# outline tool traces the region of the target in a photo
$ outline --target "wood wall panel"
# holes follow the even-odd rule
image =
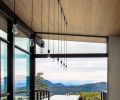
[[[120,33],[120,0],[60,0],[67,18],[68,22],[68,33],[76,34],[91,35],[102,36],[119,35]],[[28,25],[30,26],[31,20],[31,4],[32,0],[16,0],[16,12],[19,17]],[[34,15],[33,25],[32,29],[36,32],[41,32],[41,0],[33,0],[34,2]],[[53,10],[54,4],[54,0],[50,0],[51,4],[50,12],[51,10],[50,17],[50,32],[53,33],[53,32],[57,33],[58,31],[58,18],[57,14],[58,10],[57,0],[55,0],[56,11],[55,14],[56,15],[55,22],[55,31],[54,28],[54,23],[53,14],[54,8]],[[48,0],[43,0],[43,15],[42,20],[43,22],[42,27],[42,31],[44,32],[48,32]],[[12,10],[13,6],[13,0],[4,0],[4,1]]]

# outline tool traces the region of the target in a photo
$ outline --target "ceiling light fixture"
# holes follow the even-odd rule
[[[68,49],[67,44],[68,46],[67,41],[67,20],[66,22],[66,55],[68,51],[67,50]],[[68,63],[67,58],[66,56],[66,67],[65,65],[66,69],[68,67]]]
[[[54,11],[53,16],[53,22],[54,20],[53,30],[55,33],[55,27],[56,29],[55,24],[55,18],[56,20],[55,13],[55,1],[57,0],[54,0],[54,9],[53,13]],[[54,50],[54,34],[53,37],[53,63],[55,61],[54,54],[55,53]]]
[[[43,41],[42,39],[43,35],[42,37],[43,28],[42,30],[43,26],[43,0],[41,0],[41,41]],[[44,52],[43,49],[45,45],[45,43],[41,42],[40,48],[41,47],[40,49],[40,53],[43,53]]]
[[[66,50],[65,45],[65,34],[64,37],[64,54],[65,56],[65,48]],[[63,16],[64,18],[64,34],[65,32],[65,15]],[[65,57],[64,57],[64,61],[63,65],[65,68]]]
[[[32,7],[31,12],[31,32],[30,41],[30,45],[32,48],[35,44],[34,39],[34,33],[32,31],[33,19],[33,0],[32,1],[32,5],[31,9]]]
[[[59,65],[59,12],[60,14],[59,9],[60,11],[59,6],[60,8],[59,4],[59,0],[58,1],[58,53],[57,62]]]
[[[14,35],[15,33],[15,36],[18,32],[17,24],[16,17],[16,1],[14,0],[14,15],[13,24],[12,31]]]
[[[62,34],[61,37],[61,59],[60,64],[61,62],[61,68],[63,63],[62,58]],[[62,5],[61,7],[61,34],[62,32],[62,12],[63,14]]]
[[[50,43],[49,42],[50,42],[49,38],[50,28],[50,7],[51,9],[50,4],[50,0],[48,1],[48,58],[50,58]]]

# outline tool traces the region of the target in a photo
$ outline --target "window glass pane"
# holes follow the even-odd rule
[[[17,49],[15,49],[15,80],[14,87],[14,91],[20,91],[29,90],[29,66],[30,68],[29,61],[29,55]]]
[[[107,89],[107,58],[68,58],[68,67],[67,69],[59,64],[58,66],[57,62],[53,62],[53,60],[49,58],[37,58],[36,61],[36,78],[38,73],[44,73],[40,75],[42,76],[40,77],[44,78],[40,81],[43,83],[40,84],[39,84],[41,87],[45,85],[46,85],[50,91],[53,96],[55,97],[55,95],[64,95],[68,93],[72,93],[73,95],[78,94],[80,94],[80,92],[97,92],[106,91]],[[36,87],[40,88],[39,87],[36,81]],[[56,100],[58,99],[57,97]],[[45,84],[43,85],[41,84]]]
[[[29,52],[29,39],[25,34],[24,32],[23,34],[23,32],[19,30],[17,34],[15,36],[15,45],[16,45],[25,50]]]
[[[0,47],[1,51],[1,60],[0,58],[1,62],[1,92],[6,93],[7,91],[7,44],[3,42],[1,42],[1,49]]]
[[[6,39],[7,41],[7,24],[6,20],[2,17],[0,15],[0,37]]]
[[[105,53],[108,51],[106,50],[107,46],[106,48],[107,44],[105,43],[101,43],[87,42],[83,42],[73,41],[69,41],[67,42],[67,46],[68,50],[67,48],[67,53]],[[54,53],[56,53],[57,55],[58,51],[58,41],[56,40],[54,40]],[[43,48],[43,54],[47,54],[48,46],[48,40],[44,40],[45,42],[45,48]],[[53,52],[53,40],[51,40],[49,41],[49,45],[50,49],[52,55]],[[40,52],[41,48],[37,46],[36,47],[36,53],[39,54],[40,54]],[[61,40],[59,43],[59,53],[61,53]],[[62,42],[62,53],[64,53],[64,42]]]

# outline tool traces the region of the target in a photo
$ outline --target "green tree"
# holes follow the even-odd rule
[[[35,89],[38,90],[48,89],[48,86],[47,85],[43,83],[44,78],[42,77],[43,73],[37,73],[35,80]]]

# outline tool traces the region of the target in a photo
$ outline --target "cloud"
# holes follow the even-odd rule
[[[37,59],[36,62],[37,68],[36,66],[37,70],[36,68],[36,73],[41,72],[45,73],[44,74],[43,76],[47,79],[50,80],[54,82],[60,82],[65,83],[66,81],[66,84],[72,82],[70,83],[78,82],[76,83],[93,82],[98,82],[105,81],[106,83],[107,79],[107,58],[70,58],[72,59],[68,59],[68,69],[65,69],[57,65],[57,63],[53,62],[52,61],[52,60],[41,59]]]

